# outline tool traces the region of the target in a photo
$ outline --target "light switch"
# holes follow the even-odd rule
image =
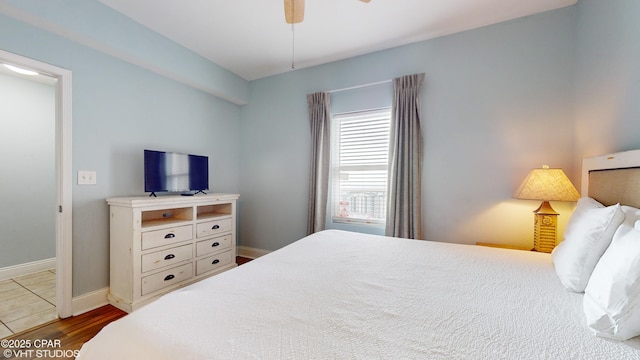
[[[78,171],[78,176],[77,183],[80,185],[92,185],[96,184],[96,171]]]

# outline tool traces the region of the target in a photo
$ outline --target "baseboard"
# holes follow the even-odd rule
[[[18,265],[0,268],[0,280],[4,280],[14,278],[19,276],[26,275],[37,272],[49,270],[56,269],[56,258],[49,258],[51,259],[46,259]]]
[[[95,309],[108,304],[107,297],[109,291],[109,287],[101,289],[76,297],[72,298],[72,313],[74,317],[81,314]]]
[[[87,312],[108,304],[107,296],[109,292],[109,288],[108,287],[76,297],[72,298],[72,312],[74,316]],[[238,246],[238,255],[244,257],[254,259],[267,254],[271,252],[271,251],[260,249],[243,246]]]
[[[272,251],[267,250],[249,247],[243,246],[238,246],[238,256],[254,259],[267,254],[271,252]]]

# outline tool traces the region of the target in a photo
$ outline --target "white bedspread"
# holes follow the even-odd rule
[[[595,337],[586,326],[582,309],[582,295],[566,291],[555,275],[549,254],[482,247],[397,239],[330,230],[318,233],[237,268],[169,294],[149,305],[107,326],[93,339],[84,345],[78,360],[124,359],[633,359],[640,359],[640,338],[621,343]]]

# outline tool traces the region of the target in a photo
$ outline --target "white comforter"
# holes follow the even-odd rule
[[[549,254],[472,246],[397,239],[331,230],[318,233],[298,241],[282,249],[234,269],[172,293],[106,327],[93,339],[84,345],[78,358],[84,360],[117,359],[568,359],[640,359],[640,340],[636,338],[623,343],[597,338],[586,327],[582,310],[582,295],[566,291],[556,278]]]

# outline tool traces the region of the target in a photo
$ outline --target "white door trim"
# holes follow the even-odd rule
[[[55,102],[56,106],[56,178],[57,200],[58,209],[53,209],[56,213],[56,301],[57,313],[60,318],[65,318],[73,315],[72,306],[72,139],[72,71],[5,51],[0,50],[0,62],[6,62],[50,75],[56,78],[56,97]]]

